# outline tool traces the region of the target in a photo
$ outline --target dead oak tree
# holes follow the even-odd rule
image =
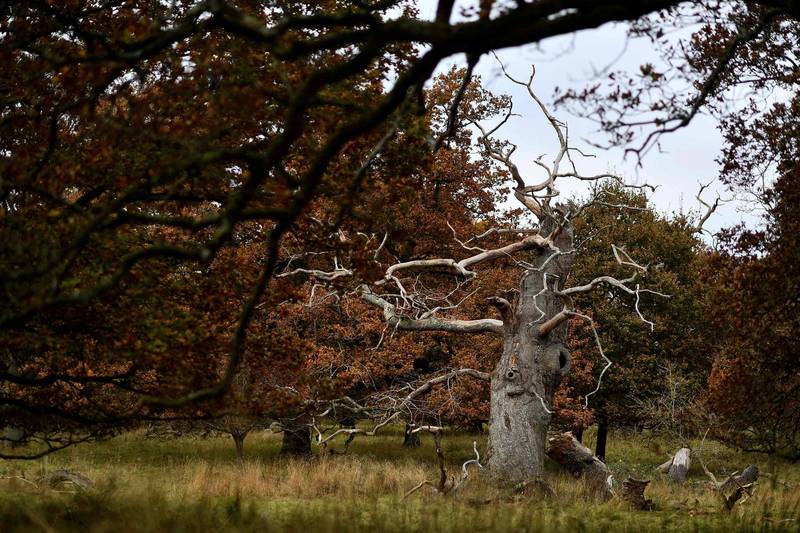
[[[545,176],[531,185],[511,159],[516,146],[491,138],[512,115],[509,111],[499,125],[489,129],[476,121],[471,124],[480,132],[479,141],[484,155],[501,163],[515,182],[514,197],[536,221],[529,228],[496,228],[495,233],[518,236],[518,240],[495,248],[482,249],[476,244],[490,231],[464,242],[453,236],[466,253],[465,257],[442,257],[381,264],[381,278],[354,285],[349,294],[358,296],[381,311],[389,330],[448,332],[457,335],[490,333],[503,338],[503,352],[490,377],[470,369],[458,370],[463,374],[490,380],[491,386],[488,468],[497,479],[513,484],[541,478],[554,393],[570,366],[570,353],[566,346],[567,322],[573,316],[587,321],[594,331],[594,323],[589,315],[575,308],[572,297],[599,287],[623,292],[635,299],[635,311],[644,322],[652,326],[638,308],[643,294],[669,297],[640,287],[636,279],[649,269],[639,264],[620,246],[613,245],[611,252],[620,265],[631,269],[633,275],[622,280],[606,274],[581,285],[569,285],[570,268],[575,254],[572,223],[588,205],[568,205],[554,202],[559,195],[558,183],[567,179],[595,182],[609,178],[624,183],[619,177],[609,174],[589,176],[579,174],[573,159],[566,125],[555,118],[532,90],[535,69],[527,81],[518,81],[506,73],[509,79],[526,88],[557,136],[558,148],[551,162],[535,161]],[[424,273],[450,274],[466,285],[481,277],[478,267],[509,257],[522,269],[517,297],[512,301],[496,296],[488,300],[498,311],[500,319],[487,317],[472,319],[449,318],[463,302],[432,305],[430,295],[417,288],[416,277]],[[277,277],[300,275],[311,277],[319,284],[356,278],[355,269],[347,265],[347,258],[336,257],[333,269],[301,267],[278,273]],[[371,430],[343,428],[323,437],[320,431],[317,441],[323,444],[339,434],[373,434],[398,416],[408,405],[402,401],[395,409],[384,412],[383,419]],[[603,374],[612,362],[605,357],[596,330],[595,339],[606,364]],[[352,410],[368,410],[362,406],[350,404]],[[375,253],[375,260],[380,262],[380,247]]]

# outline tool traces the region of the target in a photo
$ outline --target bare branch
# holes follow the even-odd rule
[[[635,311],[641,320],[649,325],[651,331],[653,331],[655,324],[644,317],[639,308],[641,293],[649,293],[660,297],[669,299],[672,296],[648,289],[642,289],[638,283],[633,289],[626,284],[631,283],[638,277],[638,272],[628,278],[620,280],[614,277],[606,275],[598,277],[583,285],[571,287],[561,290],[555,290],[554,293],[560,296],[569,297],[575,294],[589,292],[601,284],[606,284],[617,288],[629,294],[635,296]],[[621,247],[612,244],[612,251],[617,262],[621,265],[633,267],[642,272],[647,272],[648,267],[640,265],[634,261],[626,251]]]
[[[326,436],[317,426],[315,417],[310,424],[317,434],[315,441],[317,445],[326,446],[328,442],[340,435],[349,435],[345,447],[358,435],[373,436],[381,429],[402,415],[410,412],[415,400],[431,392],[435,386],[446,384],[459,377],[466,376],[483,381],[490,381],[491,377],[489,373],[467,368],[463,368],[451,371],[431,379],[415,388],[401,399],[388,398],[388,405],[369,407],[358,403],[348,396],[331,402],[329,407],[317,416],[322,417],[327,416],[338,408],[342,408],[354,414],[365,415],[369,418],[378,420],[371,429],[357,428],[341,428]],[[426,425],[413,428],[412,433],[424,431],[435,433],[441,432],[443,427]],[[379,401],[385,404],[387,399],[385,395],[381,395]]]
[[[570,172],[568,173],[562,173],[557,175],[556,178],[564,177],[567,178],[574,178],[583,181],[594,181],[611,180],[626,188],[635,189],[649,189],[652,193],[659,187],[645,183],[640,185],[636,184],[632,184],[626,181],[618,175],[609,173],[605,173],[588,176],[584,176],[574,172]]]
[[[513,320],[513,308],[510,302],[504,298],[500,297],[491,297],[486,300],[497,309],[500,313],[502,318],[505,325],[510,325]]]
[[[387,269],[383,280],[375,284],[381,284],[396,277],[394,273],[405,270],[419,271],[442,270],[449,270],[464,277],[471,278],[477,274],[469,269],[471,266],[494,259],[510,256],[515,253],[526,250],[539,248],[543,249],[549,247],[552,242],[547,238],[537,233],[497,249],[484,250],[474,255],[458,261],[448,258],[443,258],[419,260],[415,260],[394,264]]]
[[[596,345],[601,356],[606,363],[599,376],[596,387],[592,392],[586,393],[584,407],[588,407],[589,397],[599,392],[603,378],[608,369],[612,366],[612,362],[606,355],[604,351],[600,337],[595,326],[595,323],[592,317],[575,311],[569,311],[570,316],[574,316],[582,319],[589,323],[591,328]]]
[[[712,215],[716,211],[720,204],[725,202],[718,193],[717,198],[710,204],[702,199],[702,195],[705,189],[709,187],[713,182],[713,181],[706,184],[701,184],[700,188],[696,196],[697,201],[706,209],[705,213],[700,218],[694,228],[694,232],[697,233],[708,232],[703,227],[704,225]]]
[[[493,234],[517,234],[521,235],[528,234],[534,234],[539,233],[538,228],[491,228],[478,235],[472,237],[465,242],[467,245],[472,242],[486,237]]]
[[[461,376],[469,376],[487,382],[491,381],[491,374],[468,368],[455,370],[429,380],[415,389],[402,400],[394,409],[399,411],[407,409],[410,404],[417,398],[430,392],[434,386],[444,383],[448,383],[454,378]]]
[[[468,465],[472,464],[476,465],[480,470],[484,467],[480,462],[480,455],[478,450],[476,441],[473,441],[473,451],[475,455],[475,459],[471,459],[466,461],[462,464],[462,478],[453,486],[452,491],[458,490],[467,479],[469,476],[468,468],[467,470]]]
[[[698,93],[693,99],[690,107],[684,112],[676,116],[660,120],[664,125],[650,132],[641,144],[636,148],[626,148],[626,153],[634,152],[640,159],[653,145],[657,144],[659,138],[664,134],[674,132],[689,125],[710,96],[718,89],[728,67],[735,58],[739,49],[747,43],[756,39],[773,20],[782,14],[782,10],[774,8],[765,11],[756,24],[741,31],[727,44],[724,52],[717,63],[703,82]]]
[[[349,277],[353,275],[353,271],[348,269],[336,269],[332,271],[325,271],[313,269],[298,268],[291,271],[275,275],[276,278],[280,278],[300,274],[306,274],[312,277],[326,281],[331,281],[343,277]]]
[[[434,318],[414,319],[398,316],[395,311],[395,306],[372,292],[366,285],[361,285],[361,297],[369,303],[383,310],[384,318],[388,324],[400,330],[413,331],[442,331],[462,333],[490,333],[503,334],[503,322],[495,319],[461,320],[450,320]]]
[[[549,319],[544,323],[539,326],[538,333],[539,337],[545,337],[551,332],[564,322],[568,320],[571,315],[567,308],[564,309]]]

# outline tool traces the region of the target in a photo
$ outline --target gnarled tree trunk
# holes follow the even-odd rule
[[[234,441],[235,445],[237,458],[240,460],[244,459],[244,443],[247,433],[241,432],[232,432],[231,435]]]
[[[479,139],[488,156],[504,165],[515,182],[514,197],[538,219],[537,228],[505,230],[521,237],[516,242],[492,249],[483,249],[458,241],[464,249],[480,252],[458,260],[451,258],[427,258],[395,263],[386,269],[382,278],[372,285],[383,287],[376,293],[369,284],[359,285],[359,292],[365,301],[383,310],[384,319],[393,328],[409,331],[447,331],[461,334],[486,333],[500,334],[503,338],[503,351],[499,362],[491,375],[488,468],[499,481],[516,485],[523,482],[534,482],[542,477],[548,428],[552,413],[551,408],[556,388],[570,367],[570,356],[566,348],[567,318],[576,316],[588,321],[593,320],[571,307],[573,295],[590,291],[599,285],[609,285],[638,297],[640,288],[628,286],[635,278],[618,279],[608,275],[598,277],[585,284],[566,287],[574,255],[572,220],[582,208],[570,205],[556,205],[550,201],[560,194],[554,183],[561,177],[571,176],[592,181],[608,175],[580,176],[571,164],[573,172],[564,173],[560,165],[570,161],[566,126],[551,115],[531,87],[533,75],[525,83],[504,74],[515,83],[526,87],[557,135],[560,147],[551,165],[539,163],[549,176],[544,180],[529,186],[511,159],[515,147],[490,141],[490,136],[497,128],[487,132],[476,120],[469,120],[483,134]],[[442,318],[436,315],[437,307],[428,311],[427,297],[414,301],[421,296],[402,284],[403,273],[426,272],[451,272],[465,279],[477,277],[474,265],[509,257],[514,254],[526,254],[519,263],[525,267],[515,307],[504,298],[494,297],[489,299],[501,311],[502,321],[488,318],[472,320]],[[618,264],[644,272],[646,267],[637,264],[623,249],[614,245],[612,251]],[[352,275],[352,270],[339,267],[338,262],[334,271],[299,269],[294,271],[314,272],[318,278],[329,279]],[[468,241],[488,236],[491,230]]]
[[[563,301],[550,290],[543,291],[545,280],[549,289],[561,288],[573,258],[570,254],[558,254],[551,250],[543,250],[533,265],[540,270],[528,270],[522,280],[516,309],[506,311],[504,318],[504,346],[502,356],[492,375],[489,432],[489,455],[488,466],[495,477],[509,483],[516,483],[538,479],[542,476],[553,397],[561,379],[569,369],[570,359],[566,344],[567,321],[562,321],[553,329],[542,336],[542,325],[563,310]],[[568,251],[572,249],[572,231],[566,227],[556,241],[559,250]]]
[[[311,456],[311,440],[310,427],[306,424],[293,420],[282,422],[283,433],[282,446],[280,452],[281,455],[299,456]]]

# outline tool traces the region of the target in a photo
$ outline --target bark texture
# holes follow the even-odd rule
[[[528,270],[521,281],[520,292],[516,308],[507,312],[504,322],[504,346],[501,358],[492,375],[489,432],[489,454],[488,465],[491,473],[500,481],[511,484],[534,480],[542,476],[553,396],[562,378],[569,369],[570,357],[566,345],[566,321],[541,338],[538,326],[563,310],[563,302],[552,292],[552,288],[559,288],[569,270],[572,259],[570,254],[551,256],[555,252],[546,249],[533,263],[542,271]],[[556,239],[560,250],[572,250],[572,233],[567,229]],[[549,290],[543,290],[545,279]]]
[[[592,454],[591,450],[577,441],[571,433],[567,432],[556,435],[550,439],[547,454],[550,458],[575,477],[584,479],[591,490],[602,499],[609,499],[613,494],[611,487],[611,474],[606,465]]]
[[[598,423],[597,435],[595,449],[595,454],[601,461],[605,461],[606,455],[608,432],[608,423],[605,419],[601,419]]]
[[[668,476],[678,483],[684,483],[691,465],[691,450],[688,448],[681,448],[676,452],[668,471]]]
[[[235,445],[237,458],[240,460],[244,458],[244,442],[246,435],[246,433],[235,432],[231,434]]]
[[[283,430],[283,437],[280,455],[305,456],[311,456],[311,435],[309,425],[293,421],[288,421],[282,424]]]
[[[647,486],[650,482],[650,480],[640,480],[629,477],[623,483],[622,498],[631,504],[635,509],[642,510],[653,510],[654,506],[653,501],[646,498],[644,494]]]

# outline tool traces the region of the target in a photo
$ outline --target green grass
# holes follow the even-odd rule
[[[278,457],[279,437],[266,432],[250,436],[246,444],[247,460],[236,462],[232,442],[225,438],[152,440],[133,433],[104,442],[81,445],[35,461],[0,461],[0,532],[35,531],[187,531],[390,531],[775,531],[800,530],[800,490],[777,482],[800,483],[800,466],[758,455],[743,454],[714,442],[706,442],[701,453],[711,469],[718,473],[755,463],[772,478],[762,478],[754,496],[731,512],[722,511],[717,497],[709,489],[700,465],[693,465],[689,481],[679,488],[652,471],[680,444],[642,435],[614,434],[609,443],[609,465],[618,480],[630,476],[654,479],[646,494],[658,505],[654,512],[636,512],[619,500],[598,504],[584,493],[581,484],[548,465],[548,479],[558,496],[550,500],[538,494],[517,495],[497,490],[478,474],[470,478],[458,494],[444,497],[424,489],[403,500],[403,493],[423,479],[436,478],[435,455],[430,437],[424,436],[422,448],[403,449],[400,431],[393,429],[378,437],[355,439],[348,455],[319,455],[310,460],[286,460]],[[71,493],[39,489],[19,478],[34,479],[60,467],[85,473],[96,482],[94,490]],[[480,450],[485,448],[484,437],[455,433],[443,437],[452,474],[460,472],[460,463],[471,456],[472,440],[477,438]]]

